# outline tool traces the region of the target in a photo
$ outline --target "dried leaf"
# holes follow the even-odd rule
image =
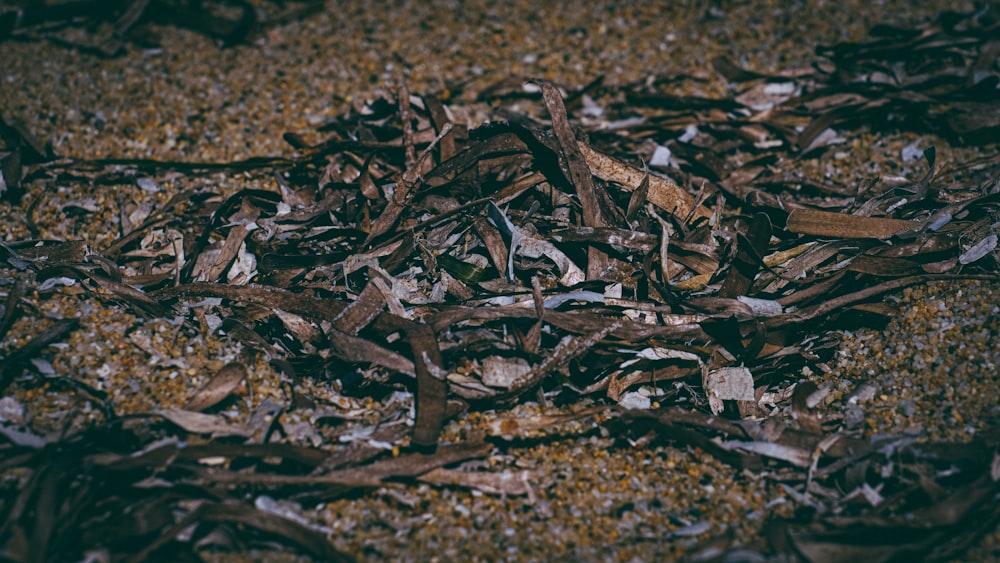
[[[886,239],[901,231],[914,228],[918,226],[917,222],[893,219],[856,216],[809,209],[793,209],[787,220],[787,229],[794,233],[811,235],[830,238],[867,238]]]
[[[459,486],[477,490],[487,494],[507,496],[515,496],[532,495],[532,490],[530,483],[533,477],[531,471],[521,471],[517,472],[505,471],[497,473],[479,472],[471,472],[438,468],[423,474],[419,477],[419,481],[440,485]]]
[[[643,179],[648,178],[648,201],[661,209],[682,219],[689,217],[710,217],[712,212],[702,207],[695,207],[694,198],[674,183],[655,175],[645,173],[615,158],[595,150],[583,143],[579,143],[579,148],[593,175],[605,181],[617,183],[630,192],[642,185]]]
[[[153,413],[170,421],[186,431],[197,434],[209,434],[214,437],[229,436],[235,436],[248,437],[252,435],[252,431],[243,425],[226,422],[221,416],[204,414],[188,410],[176,409],[160,409]]]
[[[723,409],[723,400],[754,401],[754,380],[750,370],[744,367],[727,367],[714,370],[705,370],[703,383],[713,414],[719,414]]]
[[[224,400],[243,383],[247,376],[247,369],[242,363],[232,362],[227,364],[222,368],[200,389],[196,393],[182,409],[190,411],[203,411],[216,405]]]
[[[997,234],[989,234],[973,245],[959,256],[959,263],[964,265],[972,263],[977,261],[994,251],[997,248],[998,238]]]

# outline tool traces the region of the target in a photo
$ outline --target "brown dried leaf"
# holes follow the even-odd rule
[[[649,185],[647,198],[649,202],[681,219],[706,217],[711,217],[711,211],[700,206],[696,207],[694,198],[680,187],[674,183],[655,175],[648,175],[618,159],[600,152],[581,142],[579,148],[593,175],[607,182],[614,182],[629,191],[637,190],[647,176]]]
[[[220,403],[241,385],[248,375],[246,366],[238,362],[232,362],[227,364],[216,373],[182,408],[191,411],[203,411]]]
[[[886,239],[901,231],[916,228],[919,224],[913,221],[884,218],[865,217],[810,209],[794,209],[789,215],[787,222],[787,228],[790,232],[830,238],[867,238]]]
[[[331,327],[327,332],[331,343],[331,352],[337,357],[347,362],[368,363],[384,367],[414,377],[416,373],[413,361],[397,353],[380,346],[368,340],[341,332]]]

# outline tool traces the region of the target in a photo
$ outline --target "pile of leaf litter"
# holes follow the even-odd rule
[[[1000,435],[994,423],[969,443],[924,443],[904,435],[865,440],[837,417],[817,414],[823,391],[805,379],[803,368],[822,370],[836,347],[834,328],[880,322],[897,311],[880,299],[911,285],[946,279],[997,280],[1000,162],[995,144],[1000,106],[996,14],[948,15],[917,30],[880,29],[876,41],[831,47],[813,68],[765,77],[720,58],[714,68],[740,89],[731,100],[671,95],[673,84],[699,76],[656,76],[637,84],[563,91],[549,81],[501,82],[480,97],[493,107],[489,123],[471,127],[458,117],[473,110],[398,88],[322,126],[318,145],[288,133],[298,156],[213,164],[117,160],[67,160],[48,154],[16,123],[3,124],[5,196],[33,182],[150,183],[167,173],[198,177],[223,171],[273,176],[274,190],[246,189],[224,197],[205,187],[184,191],[164,205],[122,209],[121,235],[104,249],[78,241],[3,242],[7,293],[0,328],[4,338],[19,317],[40,315],[35,290],[80,283],[93,298],[112,300],[147,318],[180,318],[184,330],[220,332],[243,344],[244,359],[228,363],[182,407],[121,416],[101,388],[45,370],[47,350],[79,327],[77,318],[59,319],[22,345],[3,350],[0,387],[51,385],[73,391],[101,414],[91,426],[46,439],[17,423],[16,402],[4,398],[0,543],[4,559],[39,561],[101,553],[111,559],[197,559],[199,550],[277,540],[322,560],[347,560],[316,527],[275,499],[318,501],[415,480],[500,494],[530,494],[530,484],[455,466],[505,448],[510,441],[559,440],[559,423],[577,419],[620,438],[623,449],[661,441],[697,447],[738,468],[780,479],[801,507],[794,520],[772,519],[759,550],[814,559],[946,558],[960,554],[1000,520]],[[933,148],[922,153],[927,172],[919,178],[872,179],[855,186],[788,173],[779,164],[816,158],[863,125],[875,131],[907,129],[979,146],[987,157],[940,173]],[[286,420],[295,409],[337,409],[324,398],[302,396],[295,382],[323,381],[343,397],[412,397],[413,411],[371,417],[367,442],[302,444]],[[289,382],[288,403],[240,422],[225,416],[256,357],[270,362]],[[498,421],[465,441],[439,442],[444,423],[468,410],[501,412]],[[505,412],[527,402],[562,408],[563,415],[518,416]]]

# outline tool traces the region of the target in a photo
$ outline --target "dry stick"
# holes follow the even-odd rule
[[[699,217],[710,218],[712,211],[702,206],[696,206],[695,199],[682,188],[676,184],[659,176],[649,175],[648,201],[660,208],[680,218],[684,218],[693,212],[695,218]],[[593,175],[605,181],[617,183],[631,192],[642,184],[644,172],[618,159],[595,150],[584,143],[579,142],[578,146]]]

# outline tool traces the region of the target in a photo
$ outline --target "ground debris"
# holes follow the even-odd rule
[[[665,442],[684,445],[787,488],[803,514],[769,522],[766,551],[817,560],[955,556],[1000,520],[995,427],[968,444],[922,443],[904,435],[865,441],[855,427],[865,414],[858,398],[841,414],[821,408],[829,390],[806,379],[833,354],[832,328],[877,323],[898,312],[880,298],[916,284],[957,278],[997,283],[1000,154],[978,163],[978,184],[957,189],[940,177],[933,147],[920,152],[927,170],[920,179],[874,179],[855,189],[821,178],[792,177],[771,165],[780,160],[816,158],[849,136],[861,121],[874,128],[914,128],[959,143],[985,144],[996,135],[997,81],[993,15],[947,15],[918,31],[886,30],[878,41],[825,48],[814,69],[765,76],[718,58],[715,71],[749,87],[724,100],[673,96],[656,79],[611,87],[598,80],[575,92],[541,79],[513,91],[503,84],[479,97],[494,104],[491,122],[458,121],[458,107],[401,87],[356,105],[317,129],[326,138],[311,144],[290,132],[294,156],[219,163],[44,158],[25,134],[6,134],[0,195],[27,182],[131,182],[153,193],[167,174],[201,180],[220,171],[273,178],[274,190],[247,188],[223,195],[202,181],[160,204],[122,206],[120,235],[101,249],[76,241],[27,240],[0,243],[7,292],[0,327],[3,342],[21,317],[31,317],[39,327],[2,351],[0,389],[68,388],[100,413],[87,426],[44,437],[18,416],[0,418],[0,470],[11,475],[0,497],[2,557],[38,561],[98,548],[109,557],[196,559],[202,540],[220,529],[241,548],[271,536],[323,560],[350,560],[291,508],[272,499],[328,500],[401,483],[467,488],[491,495],[535,497],[532,471],[476,471],[454,466],[484,460],[514,443],[540,443],[593,433],[611,437],[624,449]],[[137,317],[128,341],[152,348],[139,320],[157,320],[189,334],[222,334],[242,345],[242,357],[225,359],[185,402],[124,414],[88,375],[56,376],[45,352],[79,328],[79,319],[48,319],[38,303],[56,296],[116,302]],[[175,3],[134,2],[116,19],[114,37],[96,48],[110,56],[142,17]],[[459,441],[441,440],[446,422],[468,411],[491,414],[483,432]],[[284,398],[253,398],[255,365],[273,367]],[[234,21],[216,19],[209,33],[228,41],[245,37]],[[94,214],[96,202],[76,199],[60,207],[65,214]],[[311,397],[298,389],[304,380],[326,382],[328,391]],[[712,525],[693,521],[670,537],[698,536]],[[41,24],[7,33],[52,38]]]

